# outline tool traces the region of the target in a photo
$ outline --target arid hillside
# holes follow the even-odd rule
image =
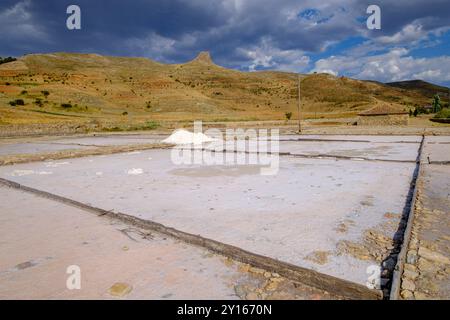
[[[436,94],[437,94],[443,99],[448,101],[450,92],[449,88],[433,84],[420,80],[408,80],[410,81],[405,81],[386,83],[388,86],[404,89],[405,91],[412,90],[416,91],[426,96],[431,97]]]
[[[186,121],[201,119],[211,121],[276,120],[285,119],[286,112],[292,112],[294,119],[297,114],[297,74],[281,72],[243,72],[224,68],[215,64],[207,52],[203,52],[192,61],[182,64],[161,64],[146,58],[131,58],[102,56],[94,54],[75,54],[63,53],[26,55],[13,62],[0,65],[0,125],[38,125],[93,124],[99,126],[107,123],[112,130],[125,123],[139,124],[142,128],[155,126],[162,121]],[[301,75],[302,106],[305,118],[328,118],[347,117],[378,104],[386,103],[408,107],[430,103],[430,93],[408,88],[399,88],[371,81],[361,81],[343,77],[336,77],[326,74]]]

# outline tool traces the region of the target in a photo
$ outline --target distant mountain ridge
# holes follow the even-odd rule
[[[406,90],[413,90],[419,92],[424,95],[431,98],[436,94],[439,94],[441,98],[449,99],[449,93],[450,89],[446,87],[434,84],[421,80],[408,80],[406,81],[393,82],[385,83],[389,86]]]

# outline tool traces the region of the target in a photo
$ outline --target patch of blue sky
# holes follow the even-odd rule
[[[322,52],[312,53],[310,54],[310,58],[314,61],[332,56],[335,56],[343,54],[350,49],[355,47],[364,43],[367,39],[361,36],[353,36],[347,38],[343,40],[332,44],[327,47],[327,49]]]
[[[304,19],[309,21],[313,21],[317,24],[321,24],[327,22],[334,17],[334,14],[330,14],[326,16],[323,16],[320,10],[311,8],[302,11],[297,15],[300,19]]]
[[[311,9],[306,9],[300,12],[297,16],[300,18],[306,19],[307,20],[311,20],[316,18],[319,17],[320,13],[320,11],[319,10],[310,8]]]
[[[425,58],[429,58],[443,56],[450,56],[450,30],[439,36],[434,35],[430,35],[429,39],[425,42],[410,51],[410,54],[415,57]]]

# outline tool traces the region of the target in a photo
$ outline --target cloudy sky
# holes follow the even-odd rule
[[[0,0],[0,56],[20,56],[27,53],[66,52],[84,52],[125,56],[144,56],[158,61],[171,63],[188,61],[204,50],[210,51],[214,61],[224,66],[247,71],[270,69],[307,73],[316,71],[386,82],[413,79],[420,79],[450,86],[450,0],[400,0],[392,1],[330,0],[326,1],[300,0],[72,0]],[[81,30],[67,30],[66,25],[66,9],[71,4],[77,4],[81,9]],[[371,3],[381,7],[381,30],[368,30],[366,24],[367,16],[366,9]]]

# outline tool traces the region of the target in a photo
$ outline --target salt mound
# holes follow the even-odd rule
[[[202,143],[215,141],[215,140],[200,132],[201,133],[193,133],[189,131],[182,129],[178,129],[180,130],[177,130],[171,135],[167,138],[161,141],[164,143],[173,144],[202,144]]]

